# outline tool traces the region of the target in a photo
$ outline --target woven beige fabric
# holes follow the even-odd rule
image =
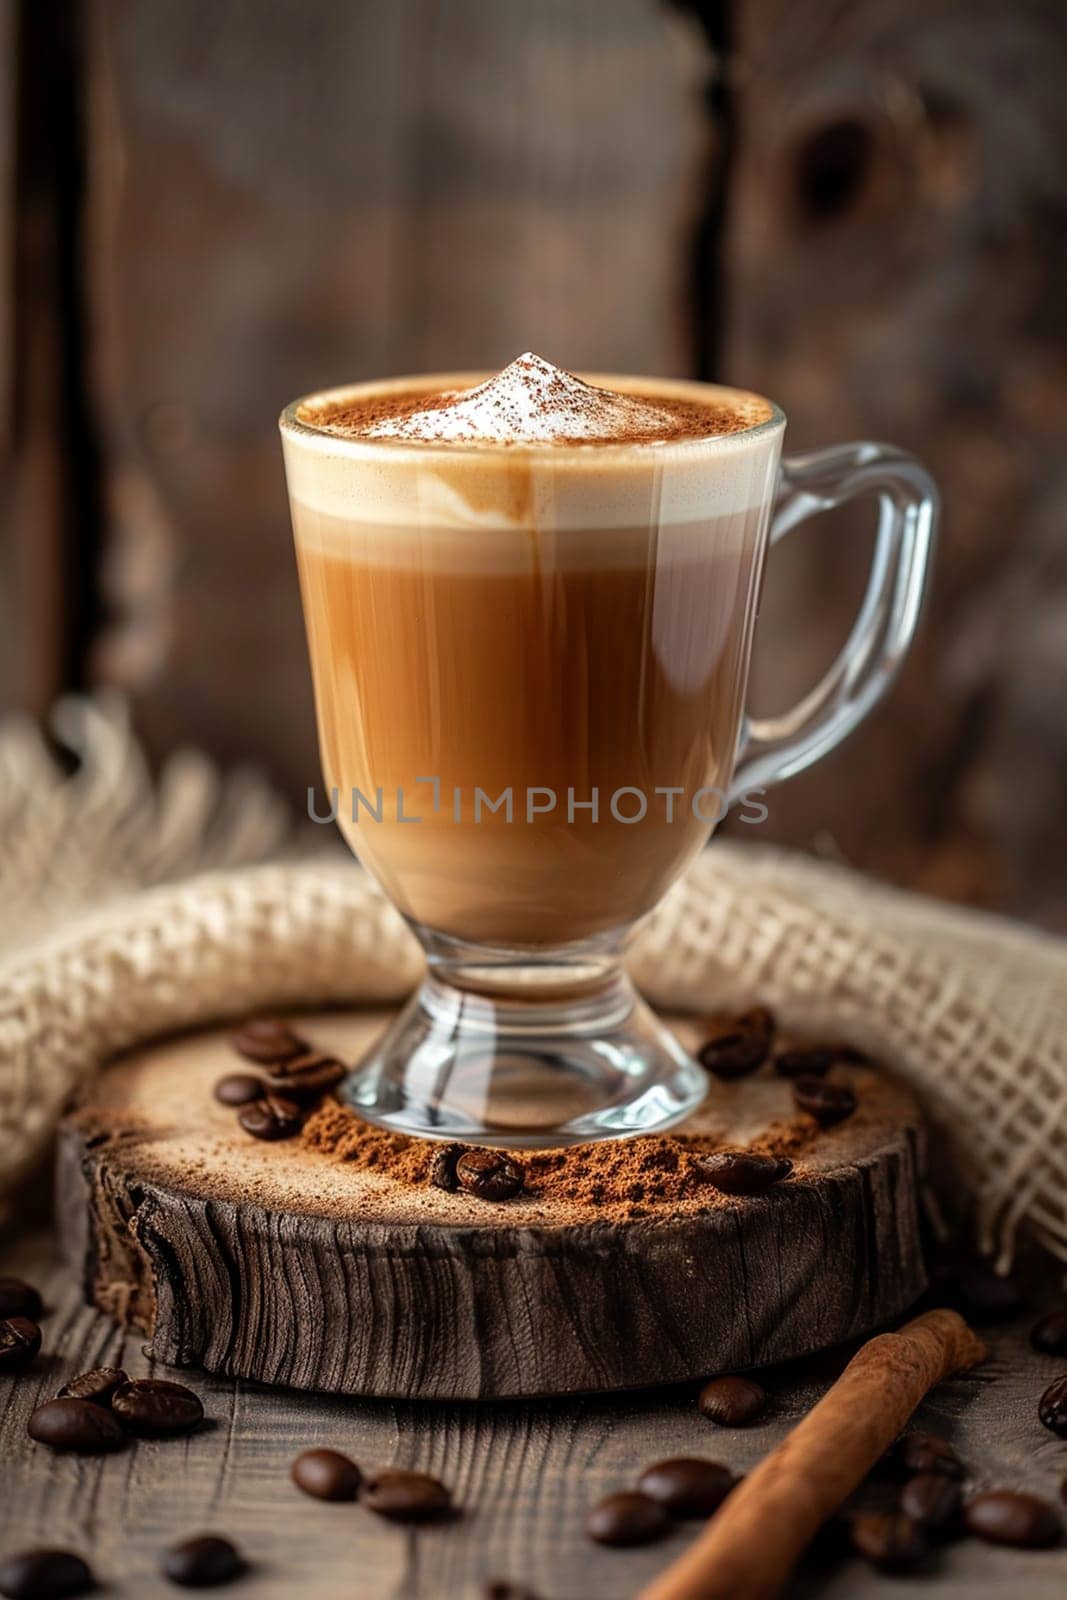
[[[1067,1258],[1067,951],[1063,944],[989,917],[954,910],[874,885],[854,874],[771,849],[723,840],[703,855],[634,940],[631,965],[639,985],[660,1006],[709,1009],[762,999],[788,1024],[817,1034],[846,1036],[888,1060],[917,1090],[933,1120],[943,1127],[960,1181],[974,1202],[980,1244],[1008,1261],[1019,1224],[1026,1223],[1061,1260]],[[63,1102],[77,1084],[115,1052],[176,1029],[242,1014],[259,1007],[400,999],[418,979],[419,953],[400,919],[358,868],[340,857],[221,870],[123,896],[0,958],[0,1197],[11,1197],[21,1175],[44,1154]],[[10,946],[20,903],[11,882],[33,883],[23,861],[13,872],[7,847],[0,859],[0,935]],[[92,872],[82,863],[77,903],[112,892],[116,874]],[[116,825],[85,836],[86,850],[123,833]],[[185,865],[196,853],[191,844],[178,854]],[[262,844],[277,842],[267,827]]]

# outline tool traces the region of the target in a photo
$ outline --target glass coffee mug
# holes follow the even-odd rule
[[[617,391],[737,410],[755,420],[737,431],[664,443],[500,445],[344,437],[329,418],[413,394],[472,386],[485,375],[449,374],[317,394],[286,408],[281,424],[325,775],[344,837],[422,942],[428,974],[404,1011],[338,1091],[367,1119],[406,1133],[521,1149],[659,1131],[686,1117],[707,1092],[707,1078],[634,991],[621,963],[627,936],[704,845],[731,801],[801,771],[840,742],[884,694],[914,635],[935,530],[937,490],[919,463],[893,448],[862,442],[779,461],[785,416],[759,398],[705,385],[591,377]],[[880,515],[869,584],[850,637],[828,674],[785,715],[758,721],[743,712],[765,551],[809,516],[863,496],[876,499]]]

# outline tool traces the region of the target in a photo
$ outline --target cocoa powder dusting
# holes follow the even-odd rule
[[[723,390],[715,400],[682,399],[650,389],[619,392],[586,382],[528,351],[480,385],[457,389],[409,389],[400,393],[378,392],[302,405],[297,419],[316,429],[349,438],[406,440],[424,443],[602,445],[669,443],[735,434],[769,421],[773,408],[758,396]]]
[[[570,1212],[587,1221],[630,1221],[660,1211],[704,1209],[732,1203],[704,1183],[694,1163],[697,1157],[723,1148],[721,1141],[706,1136],[677,1134],[641,1137],[621,1143],[608,1141],[539,1152],[514,1152],[526,1171],[524,1196]],[[350,1163],[404,1185],[429,1186],[436,1144],[395,1134],[365,1122],[352,1109],[327,1101],[306,1121],[302,1137],[306,1148],[334,1161]],[[819,1136],[811,1117],[800,1116],[774,1124],[745,1148],[754,1152],[796,1158]]]

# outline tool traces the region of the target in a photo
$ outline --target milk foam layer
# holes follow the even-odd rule
[[[748,392],[697,383],[570,375],[528,354],[496,375],[452,374],[365,385],[313,395],[289,408],[281,420],[290,496],[312,513],[382,528],[581,530],[689,523],[744,512],[767,501],[785,422],[768,402]]]

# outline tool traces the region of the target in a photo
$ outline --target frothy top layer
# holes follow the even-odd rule
[[[289,492],[303,512],[379,529],[449,530],[596,530],[700,522],[766,505],[772,492],[785,420],[768,401],[745,391],[693,382],[585,375],[579,379],[527,355],[495,377],[465,372],[376,382],[313,395],[288,407],[281,420]]]
[[[528,351],[491,378],[473,387],[375,397],[302,407],[298,418],[309,425],[346,438],[436,444],[546,445],[663,443],[735,433],[763,423],[772,415],[769,404],[755,396],[736,396],[715,406],[632,392],[623,393],[586,382]]]

